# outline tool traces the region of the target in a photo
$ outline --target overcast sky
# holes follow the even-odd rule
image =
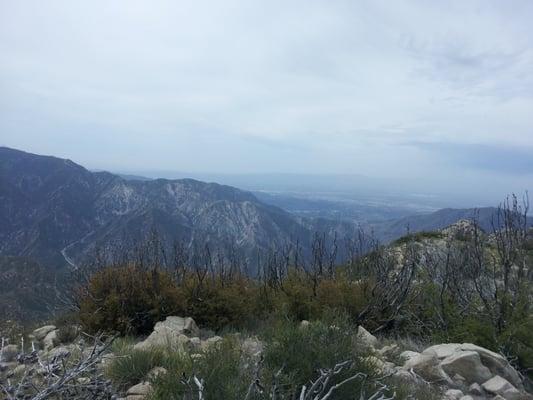
[[[69,158],[88,167],[127,171],[167,170],[239,173],[271,172],[356,174],[446,185],[456,180],[466,185],[496,186],[503,191],[533,189],[533,72],[533,1],[312,1],[241,0],[185,1],[50,1],[0,0],[0,145]]]

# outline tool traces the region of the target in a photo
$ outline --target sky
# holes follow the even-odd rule
[[[194,173],[243,174],[276,173],[307,174],[353,174],[396,182],[413,190],[471,191],[479,197],[533,189],[533,1],[373,1],[308,0],[140,1],[0,0],[0,145],[68,158],[89,168],[128,172],[145,171],[187,171]]]

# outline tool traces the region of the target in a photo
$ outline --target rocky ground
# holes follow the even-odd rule
[[[155,375],[168,373],[163,367],[155,367],[139,382],[123,392],[118,391],[105,376],[106,365],[115,357],[107,340],[82,334],[74,327],[57,329],[53,324],[34,330],[26,341],[9,344],[6,340],[2,340],[0,356],[0,398],[11,399],[30,399],[37,400],[51,398],[61,392],[61,399],[76,398],[141,400],[149,398],[152,387],[151,381]],[[438,389],[443,400],[475,400],[490,399],[505,400],[533,399],[532,395],[527,393],[523,378],[504,356],[470,343],[450,343],[434,345],[420,352],[402,350],[401,346],[393,342],[386,345],[360,326],[357,333],[360,344],[369,350],[368,360],[384,375],[393,376],[417,385],[431,385]],[[197,354],[221,342],[224,338],[200,330],[193,319],[174,316],[156,324],[152,332],[146,339],[135,344],[134,349],[147,350],[157,347],[163,347],[168,351],[184,351]],[[254,357],[260,357],[263,350],[263,343],[255,337],[240,337],[240,344],[245,352]],[[300,329],[307,329],[311,323],[303,320]]]

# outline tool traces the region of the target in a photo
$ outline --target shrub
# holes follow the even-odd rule
[[[378,374],[373,365],[365,360],[366,353],[359,348],[354,334],[356,330],[345,315],[336,315],[322,321],[316,321],[304,328],[295,323],[281,319],[269,329],[263,333],[262,337],[265,342],[265,365],[272,375],[282,367],[279,379],[287,398],[294,398],[299,392],[304,384],[317,378],[317,371],[321,368],[333,368],[336,364],[350,360],[354,363],[339,375],[335,376],[331,384],[337,383],[357,373],[362,373],[372,378]],[[360,393],[363,387],[363,380],[355,380],[345,385],[335,393],[335,399],[348,398],[349,394]]]
[[[104,331],[109,332],[117,332],[123,335],[130,334],[134,335],[145,334],[151,331],[155,323],[167,316],[183,311],[183,296],[169,274],[165,272],[141,270],[132,266],[112,267],[103,269],[92,276],[86,290],[80,291],[79,296],[80,311],[79,316],[83,327],[90,332]]]
[[[196,394],[196,386],[192,380],[194,376],[203,379],[205,389],[204,394],[206,400],[219,399],[224,400],[244,398],[249,385],[252,380],[251,365],[243,360],[243,355],[237,342],[227,338],[219,345],[212,347],[199,356],[191,358],[186,355],[176,355],[165,360],[162,364],[169,372],[156,377],[153,381],[153,387],[152,400],[181,400],[188,395]]]
[[[192,317],[198,324],[215,330],[219,330],[226,327],[239,327],[244,325],[251,319],[260,317],[256,307],[260,302],[258,298],[259,294],[259,285],[249,278],[237,277],[230,280],[223,280],[219,277],[210,278],[200,284],[195,277],[191,277],[183,283],[184,302],[186,315]]]
[[[128,341],[113,345],[114,354],[114,358],[110,363],[106,369],[106,375],[116,385],[122,388],[126,388],[138,383],[144,379],[149,371],[155,367],[161,365],[164,355],[163,351],[159,349],[141,350],[135,350]]]

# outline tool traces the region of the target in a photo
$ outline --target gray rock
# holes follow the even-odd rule
[[[493,375],[499,375],[506,379],[518,388],[523,389],[522,381],[518,373],[509,363],[506,358],[499,354],[479,346],[469,343],[465,343],[460,346],[463,351],[476,351],[480,356],[482,363],[491,371]]]
[[[495,376],[482,384],[483,389],[492,394],[501,396],[507,400],[518,400],[521,396],[520,391],[517,389],[509,382],[505,379],[499,376]]]
[[[364,328],[363,326],[359,326],[358,329],[357,333],[357,337],[362,344],[368,347],[372,348],[376,347],[378,343],[378,339]]]
[[[150,380],[152,380],[160,376],[164,375],[168,373],[167,369],[163,367],[154,367],[147,373],[146,378]]]
[[[477,383],[474,383],[470,385],[468,390],[469,392],[470,393],[477,396],[480,396],[484,394],[482,387]]]
[[[192,318],[185,318],[174,316],[166,317],[166,320],[156,323],[153,331],[147,339],[142,342],[136,344],[133,348],[144,350],[154,347],[168,347],[182,349],[187,340],[183,339],[192,336],[198,337],[201,332]]]
[[[464,394],[461,390],[455,389],[448,389],[444,394],[444,398],[447,400],[457,400],[462,399],[460,398],[464,396]]]
[[[450,356],[461,348],[461,344],[453,343],[448,343],[446,344],[441,344],[435,345],[430,347],[423,351],[434,351],[439,359],[443,359]]]
[[[300,328],[306,328],[310,326],[310,322],[306,320],[302,320],[300,323]]]
[[[142,399],[143,398],[149,395],[152,390],[152,385],[148,382],[142,382],[129,388],[126,393],[127,397],[128,400],[130,399],[130,396],[142,396]]]
[[[44,351],[48,351],[57,346],[60,342],[58,335],[58,331],[57,329],[49,332],[47,334],[43,340],[42,340]]]
[[[426,380],[431,382],[440,383],[447,383],[451,385],[452,381],[443,369],[439,364],[439,360],[435,352],[427,352],[418,355],[407,361],[402,368],[407,371],[412,371]]]
[[[473,351],[459,351],[461,352],[456,352],[442,360],[440,365],[449,376],[453,376],[457,374],[464,378],[468,384],[476,382],[480,384],[490,379],[492,375],[489,369],[482,364],[479,354]]]
[[[52,331],[56,330],[56,326],[52,325],[48,325],[35,329],[32,333],[35,338],[37,341],[41,341]]]
[[[417,357],[421,354],[420,353],[412,351],[405,351],[401,353],[400,354],[400,358],[404,360],[404,361],[408,361]]]
[[[214,336],[202,342],[202,350],[206,350],[221,343],[223,340],[223,338],[219,336]]]

